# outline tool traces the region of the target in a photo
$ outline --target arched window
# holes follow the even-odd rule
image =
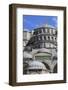
[[[52,40],[54,40],[52,35],[51,39],[52,37]]]
[[[44,40],[46,40],[46,36],[44,36]]]
[[[40,36],[40,40],[42,40],[42,36]]]
[[[52,29],[50,29],[50,34],[52,34]]]
[[[48,35],[48,40],[50,40],[50,37]]]

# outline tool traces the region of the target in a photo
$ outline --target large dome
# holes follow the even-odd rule
[[[29,64],[28,70],[29,69],[39,69],[46,70],[46,68],[44,64],[38,61],[34,60],[35,61],[31,61]]]

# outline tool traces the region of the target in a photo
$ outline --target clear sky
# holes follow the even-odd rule
[[[28,31],[31,31],[35,28],[41,26],[39,25],[49,24],[47,25],[52,25],[53,27],[57,27],[57,16],[45,16],[31,15],[23,15],[23,25],[24,29],[28,29]]]

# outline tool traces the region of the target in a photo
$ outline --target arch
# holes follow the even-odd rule
[[[57,73],[57,64],[54,66],[53,73]]]

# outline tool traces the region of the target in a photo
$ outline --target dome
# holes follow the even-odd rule
[[[46,70],[46,68],[44,64],[38,61],[35,61],[35,60],[31,62],[30,61],[28,69],[39,69]]]

